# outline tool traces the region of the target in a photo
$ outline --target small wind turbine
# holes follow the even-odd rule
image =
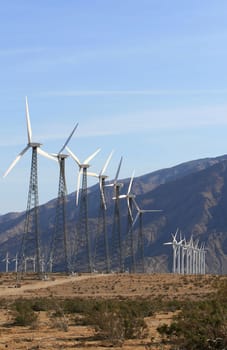
[[[38,211],[39,204],[38,199],[38,182],[37,159],[37,153],[45,157],[51,159],[55,159],[40,148],[41,144],[33,141],[32,138],[32,131],[29,112],[27,96],[26,98],[26,114],[27,132],[28,142],[26,147],[20,152],[16,158],[11,164],[2,177],[6,177],[22,157],[29,149],[32,149],[32,155],[31,168],[29,189],[25,222],[24,233],[23,235],[20,253],[18,258],[19,268],[22,268],[24,264],[23,260],[27,254],[32,252],[36,254],[37,262],[37,270],[39,277],[41,272],[40,265],[40,241]]]
[[[109,249],[108,238],[106,230],[106,209],[107,211],[106,200],[105,189],[106,185],[105,182],[108,177],[105,173],[113,154],[113,150],[108,157],[104,165],[99,174],[95,173],[89,173],[90,176],[93,176],[99,179],[100,199],[100,206],[99,211],[98,224],[97,235],[95,241],[95,250],[93,262],[94,262],[94,268],[97,268],[96,264],[101,262],[104,254],[105,258],[105,262],[106,272],[109,273],[110,271],[110,264]]]
[[[10,263],[9,256],[8,252],[6,252],[6,256],[5,257],[2,261],[4,262],[5,260],[5,272],[8,273],[8,267]]]
[[[147,213],[162,212],[162,210],[145,209],[141,209],[138,205],[135,199],[136,198],[133,198],[133,202],[137,211],[137,213],[135,218],[132,224],[132,227],[134,227],[138,219],[139,219],[139,228],[138,243],[138,247],[137,252],[138,252],[140,256],[138,257],[139,263],[140,265],[141,263],[141,271],[143,274],[145,270],[144,261],[144,244],[143,225],[143,214]]]
[[[16,254],[15,258],[12,260],[15,261],[15,272],[19,271],[18,270],[18,254]]]
[[[176,266],[177,250],[178,248],[177,243],[177,239],[176,239],[178,231],[178,227],[175,233],[176,234],[172,234],[172,238],[173,238],[172,242],[168,242],[163,244],[166,245],[172,245],[173,251],[173,262],[172,271],[175,275],[176,271]]]
[[[56,158],[58,162],[59,166],[59,178],[58,193],[56,211],[55,223],[54,232],[52,240],[49,259],[52,259],[51,265],[53,269],[53,265],[59,257],[62,247],[64,248],[64,270],[67,274],[69,271],[69,264],[68,239],[66,219],[66,212],[67,190],[65,172],[65,159],[69,156],[63,153],[62,153],[69,142],[78,126],[78,123],[77,123],[70,134],[66,141],[60,150],[57,154],[52,154],[52,156]]]
[[[82,187],[80,204],[79,213],[78,241],[77,252],[82,256],[85,250],[87,257],[88,271],[92,273],[92,263],[90,243],[90,239],[88,229],[88,213],[87,182],[87,178],[88,174],[87,170],[90,166],[89,162],[100,152],[100,148],[98,149],[88,157],[83,161],[85,162],[80,162],[79,158],[70,150],[68,146],[65,146],[68,152],[77,164],[79,168],[78,178],[77,185],[76,204],[77,206],[79,201],[80,179],[82,174]],[[82,264],[78,262],[76,269],[81,268],[85,268],[86,272],[86,267]]]

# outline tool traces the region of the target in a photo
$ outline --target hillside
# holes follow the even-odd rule
[[[194,239],[198,238],[200,242],[205,242],[207,251],[206,258],[208,272],[225,274],[227,270],[227,197],[226,187],[227,173],[227,156],[209,158],[187,162],[171,168],[161,170],[135,178],[132,189],[136,196],[136,201],[142,209],[162,209],[162,213],[151,213],[143,216],[143,231],[145,238],[145,244],[144,248],[146,267],[147,272],[166,272],[171,271],[172,257],[172,248],[162,245],[171,239],[171,234],[179,228],[187,239],[193,234]],[[19,248],[24,227],[24,213],[10,213],[0,216],[0,255],[3,259],[7,250],[10,256],[14,256]],[[42,241],[47,252],[54,226],[56,207],[56,200],[53,200],[40,207],[40,228]],[[95,185],[89,189],[88,205],[89,211],[89,225],[93,241],[97,232],[99,205],[99,186]],[[79,209],[75,207],[75,193],[68,195],[67,210],[67,221],[68,231],[73,239]],[[112,188],[108,188],[106,220],[108,236],[111,237],[113,222],[113,207],[114,203],[113,198]],[[127,230],[127,206],[123,200],[120,207],[121,215],[121,227],[123,239]],[[124,186],[121,192],[126,193],[129,179],[123,179]],[[138,222],[133,229],[137,236],[139,228]],[[3,271],[5,264],[1,263],[0,267]]]

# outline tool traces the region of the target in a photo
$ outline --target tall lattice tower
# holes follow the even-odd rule
[[[67,273],[71,272],[71,259],[69,249],[69,239],[67,229],[67,217],[66,213],[67,201],[67,191],[65,171],[65,161],[68,155],[62,153],[65,148],[72,137],[79,123],[77,123],[65,143],[61,149],[57,154],[52,154],[58,160],[59,166],[59,180],[57,201],[54,231],[52,239],[49,257],[48,263],[49,265],[49,271],[52,272],[63,271]]]
[[[99,206],[98,223],[97,230],[94,241],[93,265],[95,270],[110,273],[110,264],[109,243],[106,225],[106,212],[107,208],[106,201],[106,196],[105,192],[107,175],[105,175],[105,172],[113,154],[113,152],[111,152],[106,161],[102,169],[99,174],[95,173],[89,173],[89,175],[99,178],[99,191],[100,195]]]
[[[29,256],[34,255],[36,260],[36,271],[39,277],[41,277],[41,265],[40,258],[41,260],[40,244],[39,221],[39,209],[38,186],[38,166],[37,153],[50,159],[55,159],[40,148],[41,144],[32,141],[32,132],[29,113],[28,102],[26,97],[26,113],[27,131],[28,141],[27,145],[18,155],[7,170],[4,175],[4,177],[7,176],[24,154],[31,148],[32,152],[31,168],[30,177],[28,197],[27,204],[27,208],[25,216],[25,220],[24,231],[22,236],[22,240],[20,250],[18,257],[18,279],[24,270],[26,258]]]
[[[78,220],[76,228],[76,235],[75,240],[76,242],[74,256],[75,254],[74,264],[74,271],[88,272],[92,272],[93,268],[91,248],[90,235],[88,225],[88,204],[87,183],[88,169],[90,166],[89,162],[100,152],[100,149],[97,150],[91,155],[82,163],[79,160],[75,154],[67,147],[66,148],[71,156],[75,161],[79,167],[79,171],[77,184],[76,205],[80,204],[79,205],[79,211]],[[82,186],[80,196],[80,201],[79,203],[80,181],[82,175]]]
[[[135,262],[134,245],[135,245],[133,233],[133,201],[135,198],[135,196],[131,191],[134,175],[134,170],[130,180],[127,193],[119,195],[119,199],[126,199],[127,203],[127,223],[126,234],[124,240],[124,246],[125,248],[123,249],[125,256],[125,262],[124,260],[125,267],[130,272],[134,273],[135,271]]]
[[[113,186],[114,190],[114,195],[113,199],[115,200],[114,207],[113,220],[111,238],[111,265],[112,269],[119,272],[123,272],[124,270],[124,257],[123,253],[122,236],[121,226],[120,207],[120,201],[119,197],[120,195],[120,191],[123,186],[123,184],[119,182],[118,183],[118,178],[123,158],[121,157],[120,161],[115,178],[113,183],[108,186]]]
[[[134,198],[133,201],[137,211],[137,214],[133,222],[132,227],[134,227],[138,219],[139,221],[138,233],[137,242],[137,248],[135,254],[135,266],[136,272],[144,273],[145,271],[144,249],[144,240],[143,221],[143,214],[147,213],[158,212],[162,212],[162,210],[142,209],[141,210]]]

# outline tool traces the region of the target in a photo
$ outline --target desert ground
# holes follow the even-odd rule
[[[156,327],[164,323],[169,324],[175,312],[157,312],[144,319],[147,326],[146,333],[143,337],[136,339],[128,339],[116,344],[110,343],[108,339],[100,340],[96,337],[97,331],[94,326],[82,325],[75,325],[71,316],[63,315],[60,321],[53,320],[47,311],[37,311],[37,321],[35,325],[18,326],[13,323],[12,311],[7,305],[18,299],[32,300],[36,298],[54,298],[58,300],[79,298],[84,300],[99,299],[107,300],[111,299],[126,300],[134,300],[139,299],[154,300],[158,298],[162,300],[199,300],[216,291],[216,281],[227,277],[206,275],[201,276],[162,274],[88,274],[67,276],[58,274],[47,275],[41,280],[34,275],[29,275],[19,278],[14,274],[7,274],[1,273],[0,278],[0,350],[5,349],[15,350],[24,349],[28,350],[41,349],[92,349],[104,350],[114,346],[115,349],[131,350],[165,349],[169,346],[160,345],[160,337]]]

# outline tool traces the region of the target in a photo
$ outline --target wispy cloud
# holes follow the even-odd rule
[[[216,106],[203,106],[195,107],[173,108],[158,110],[159,109],[119,114],[110,114],[101,118],[94,115],[94,116],[87,118],[80,117],[79,126],[76,134],[76,138],[93,137],[99,137],[140,133],[142,138],[143,133],[148,133],[157,130],[179,130],[206,127],[221,127],[227,125],[227,105],[220,105]],[[56,129],[53,132],[53,127],[47,128],[41,133],[42,137],[41,140],[62,139],[63,133],[62,130],[67,128],[62,125],[58,128],[55,124]]]
[[[71,97],[82,96],[120,96],[141,95],[164,95],[162,96],[171,95],[210,95],[227,94],[227,89],[193,89],[189,90],[173,89],[149,89],[147,90],[81,90],[51,91],[43,92],[42,95],[55,96]]]
[[[222,127],[227,125],[227,105],[215,105],[211,106],[196,106],[192,107],[188,106],[180,108],[175,108],[157,109],[133,112],[122,113],[116,114],[111,112],[104,117],[100,117],[96,115],[88,117],[81,116],[75,119],[79,122],[79,126],[75,134],[75,138],[101,137],[122,135],[139,134],[143,137],[143,134],[151,132],[155,130],[162,133],[162,130],[189,130],[193,128],[209,127]],[[70,132],[69,127],[65,122],[58,122],[53,125],[53,120],[46,119],[44,124],[42,123],[36,127],[35,131],[34,140],[38,141],[45,144],[49,141],[57,141],[60,148]],[[0,146],[27,144],[25,130],[23,138],[16,135],[11,139],[6,137],[1,139]],[[68,123],[72,124],[69,119]]]

